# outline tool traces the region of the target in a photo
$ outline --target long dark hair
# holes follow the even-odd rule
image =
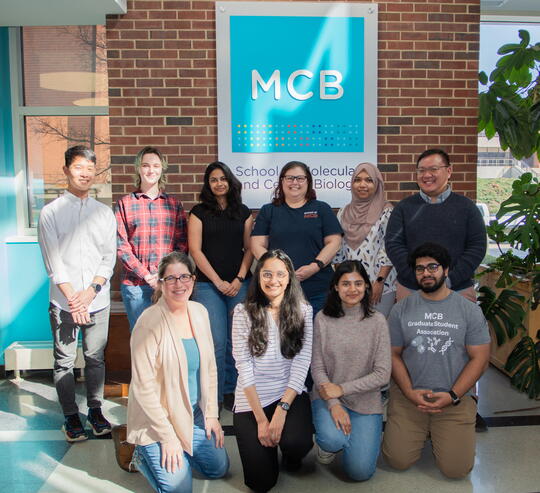
[[[291,168],[298,167],[302,168],[307,177],[307,185],[308,185],[305,198],[308,201],[316,199],[316,193],[313,187],[313,181],[311,173],[308,166],[304,163],[297,161],[291,161],[284,165],[280,173],[277,185],[274,192],[272,203],[275,206],[279,206],[285,204],[285,197],[283,189],[283,179],[285,175]]]
[[[215,161],[207,166],[204,176],[203,185],[199,197],[199,199],[202,205],[216,215],[220,214],[222,210],[219,205],[211,189],[209,181],[210,175],[214,170],[219,169],[222,171],[228,183],[229,189],[226,196],[227,206],[224,212],[226,216],[232,219],[239,219],[241,216],[241,208],[242,202],[241,195],[242,185],[227,165],[219,161]]]
[[[270,302],[260,287],[260,274],[265,262],[269,259],[277,258],[285,264],[289,277],[289,282],[287,286],[280,306],[279,319],[279,325],[281,353],[286,359],[292,359],[302,349],[304,333],[304,317],[300,306],[305,300],[300,284],[295,275],[294,269],[291,259],[280,249],[268,251],[259,259],[251,282],[248,291],[244,305],[251,322],[251,328],[248,340],[249,349],[253,356],[261,356],[265,353],[268,343],[267,308]]]
[[[342,276],[346,274],[356,272],[360,274],[364,281],[366,286],[365,292],[360,304],[363,309],[364,314],[364,318],[369,318],[374,312],[372,308],[370,299],[372,290],[370,279],[363,265],[357,260],[347,260],[338,265],[331,281],[327,298],[323,311],[324,314],[330,317],[339,318],[345,316],[341,299],[336,289]]]

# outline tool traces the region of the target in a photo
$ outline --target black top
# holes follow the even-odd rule
[[[245,222],[251,214],[250,209],[242,204],[241,209],[241,215],[239,219],[231,219],[222,211],[217,214],[209,210],[202,204],[197,204],[190,212],[202,221],[202,252],[221,279],[228,282],[232,282],[238,274],[244,254],[244,248],[243,239]],[[203,282],[212,282],[197,268],[197,280]],[[246,278],[251,276],[249,269]]]

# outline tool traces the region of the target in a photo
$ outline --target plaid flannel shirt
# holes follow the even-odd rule
[[[175,250],[187,253],[188,249],[187,240],[187,225],[185,212],[179,200],[161,191],[157,198],[152,199],[141,192],[134,192],[121,198],[117,203],[115,213],[118,225],[117,236],[117,255],[123,266],[122,283],[128,285],[145,285],[144,277],[149,274],[157,272],[159,262],[163,256]]]

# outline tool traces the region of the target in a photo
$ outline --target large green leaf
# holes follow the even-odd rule
[[[478,298],[479,304],[487,320],[491,325],[495,334],[498,345],[502,345],[505,341],[514,337],[518,334],[519,329],[523,328],[522,324],[525,314],[521,304],[524,300],[524,297],[513,290],[505,289],[500,292],[498,297],[493,290],[487,286],[482,286],[479,290],[480,293]]]
[[[540,343],[535,343],[531,337],[525,336],[519,342],[509,356],[505,368],[511,375],[511,384],[521,391],[527,393],[532,400],[540,395],[540,384],[539,349]]]
[[[502,150],[509,149],[516,159],[526,158],[536,153],[540,156],[540,141],[539,137],[540,125],[540,108],[533,105],[540,102],[540,42],[530,46],[530,34],[525,30],[519,30],[520,43],[505,44],[499,49],[498,54],[502,55],[497,62],[496,66],[488,76],[484,73],[479,74],[479,81],[488,89],[481,94],[478,127],[479,132],[484,131],[488,140],[498,134]]]

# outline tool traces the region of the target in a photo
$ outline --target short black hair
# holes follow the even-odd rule
[[[451,166],[449,156],[444,150],[434,148],[436,149],[429,149],[421,153],[416,162],[416,166],[417,168],[421,160],[432,155],[438,155],[442,158],[446,165],[447,166]]]
[[[65,166],[69,167],[74,160],[78,157],[82,157],[96,164],[97,158],[96,160],[96,155],[94,151],[83,145],[78,145],[67,149],[65,153]]]
[[[441,265],[443,269],[447,269],[450,265],[451,261],[451,257],[447,249],[443,246],[436,243],[427,242],[420,245],[411,252],[409,256],[409,264],[414,271],[417,259],[423,257],[430,257],[436,260]]]
[[[327,297],[323,310],[323,313],[327,316],[335,318],[339,318],[345,315],[342,304],[342,301],[336,289],[342,276],[349,273],[357,272],[363,278],[366,287],[364,295],[360,303],[364,311],[364,318],[370,317],[373,313],[371,302],[372,287],[369,276],[361,262],[357,260],[347,260],[338,265],[331,280]]]

